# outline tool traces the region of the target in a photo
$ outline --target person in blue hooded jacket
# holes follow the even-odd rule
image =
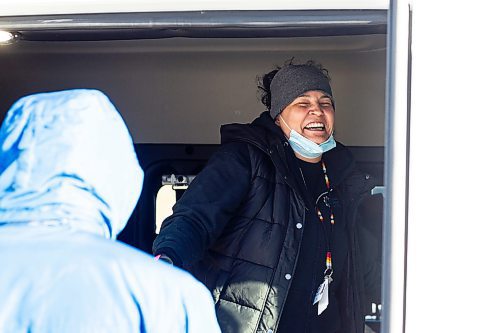
[[[114,241],[117,235],[124,227],[140,195],[143,177],[128,130],[116,109],[104,94],[96,90],[78,90],[36,94],[22,98],[10,108],[0,131],[0,332],[196,332],[220,332],[216,319],[211,296],[206,288],[186,272],[161,262],[154,261],[153,257],[122,243]]]

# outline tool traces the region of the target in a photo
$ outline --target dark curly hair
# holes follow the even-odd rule
[[[302,64],[297,64],[293,63],[294,59],[293,57],[285,62],[283,66],[277,66],[269,72],[257,78],[257,87],[260,94],[260,99],[262,103],[267,109],[269,111],[271,108],[271,93],[270,86],[273,79],[277,72],[282,68],[291,65],[303,65],[312,66],[317,68],[323,72],[326,78],[330,81],[328,70],[318,63],[312,60],[308,60],[308,61]]]

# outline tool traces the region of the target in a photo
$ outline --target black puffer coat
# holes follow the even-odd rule
[[[291,169],[296,158],[285,137],[266,111],[250,125],[235,124],[222,126],[222,145],[174,207],[174,214],[164,221],[161,231],[154,243],[154,254],[163,253],[172,258],[175,264],[188,269],[212,291],[215,300],[218,319],[223,332],[273,332],[277,326],[294,272],[302,237],[303,229],[296,228],[296,223],[304,223],[307,207],[306,194]],[[358,251],[356,243],[355,218],[357,206],[364,194],[368,194],[373,185],[369,176],[356,172],[351,154],[342,144],[338,143],[336,148],[323,155],[325,162],[333,167],[333,185],[337,187],[347,215],[346,219],[349,230],[350,250],[343,280],[346,285],[341,286],[342,293],[339,297],[342,321],[342,333],[363,333],[363,315],[359,296],[362,292],[362,275],[356,264]]]

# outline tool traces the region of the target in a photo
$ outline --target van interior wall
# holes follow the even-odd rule
[[[386,35],[344,36],[295,38],[236,38],[216,39],[177,38],[151,40],[83,42],[34,42],[24,41],[0,47],[0,61],[3,71],[0,77],[0,119],[3,120],[6,111],[18,98],[33,93],[75,88],[94,88],[104,91],[120,111],[132,134],[139,160],[145,172],[144,187],[137,206],[118,239],[150,253],[155,235],[156,195],[162,185],[162,175],[197,175],[219,143],[219,128],[221,124],[235,122],[250,122],[264,110],[256,84],[256,78],[293,57],[298,62],[314,59],[330,71],[336,103],[336,138],[350,147],[361,169],[383,181],[384,147],[386,55]],[[382,237],[382,200],[379,194],[364,209],[360,209],[370,242],[364,242],[366,250],[380,265]],[[371,287],[370,299],[366,306],[380,302],[380,282]],[[123,189],[127,188],[127,180],[123,179]]]
[[[249,122],[264,111],[256,86],[256,78],[293,57],[298,62],[312,59],[324,65],[330,72],[337,106],[336,119],[336,138],[349,146],[384,146],[385,52],[385,35],[364,36],[337,36],[333,37],[216,39],[176,38],[157,40],[81,42],[32,42],[24,41],[0,47],[0,62],[3,68],[0,83],[2,97],[0,101],[0,119],[16,99],[31,93],[74,88],[95,88],[104,91],[113,101],[123,116],[136,143],[219,144],[219,128],[221,124],[233,122]]]
[[[130,129],[145,176],[144,188],[136,209],[120,239],[142,250],[151,251],[155,225],[155,195],[162,185],[161,176],[172,173],[188,175],[199,172],[219,142],[219,129],[221,124],[235,122],[250,122],[264,110],[257,88],[257,78],[293,57],[298,62],[314,59],[329,70],[336,102],[336,139],[351,147],[360,167],[378,177],[382,182],[383,165],[386,59],[386,35],[381,35],[292,38],[234,38],[218,39],[176,38],[153,40],[83,42],[32,42],[24,41],[0,47],[0,60],[3,70],[0,80],[0,120],[4,118],[5,112],[18,98],[33,93],[75,88],[98,88],[108,95],[122,115]]]

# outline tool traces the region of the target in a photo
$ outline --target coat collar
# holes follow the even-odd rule
[[[246,142],[256,147],[270,157],[277,171],[288,185],[297,192],[304,203],[308,197],[301,179],[297,159],[284,134],[267,112],[264,112],[250,124],[229,124],[221,126],[221,144],[235,141]],[[330,180],[334,186],[340,185],[355,169],[355,162],[353,156],[345,146],[341,143],[337,141],[337,147],[322,155],[325,162]]]

